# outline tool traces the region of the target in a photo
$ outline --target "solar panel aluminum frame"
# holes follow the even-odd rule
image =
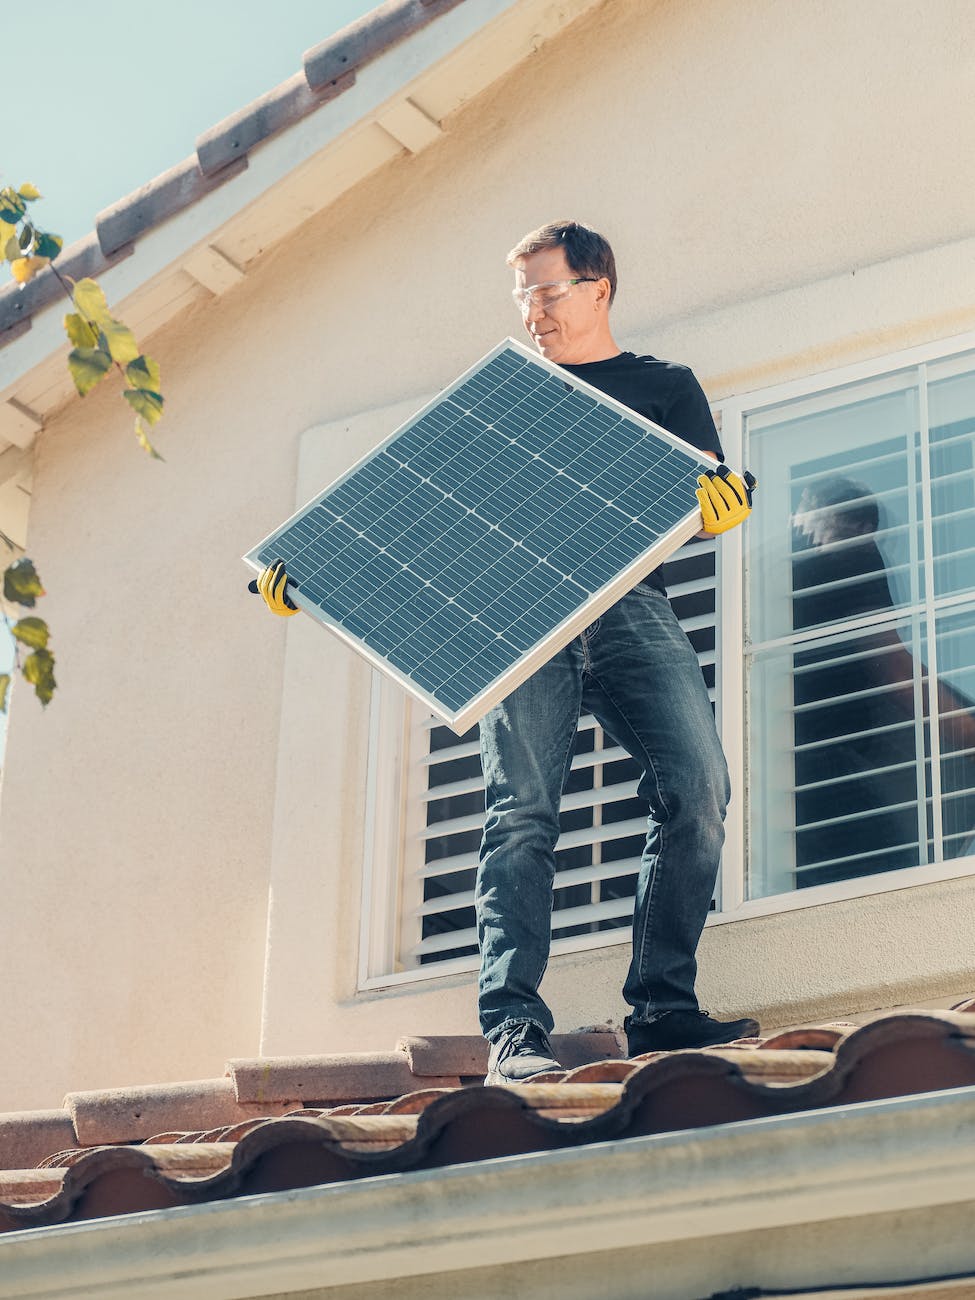
[[[688,504],[687,514],[611,580],[602,586],[460,709],[453,710],[289,584],[286,591],[293,602],[377,669],[389,677],[460,736],[631,589],[701,529],[700,513],[696,498]],[[650,433],[671,444],[700,463],[702,470],[714,467],[715,459],[510,337],[501,342],[348,469],[257,544],[242,559],[257,574],[265,567],[256,557],[272,539],[281,534],[504,351],[512,351]]]

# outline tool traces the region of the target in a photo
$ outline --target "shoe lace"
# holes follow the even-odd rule
[[[546,1034],[537,1026],[529,1022],[523,1022],[514,1029],[499,1053],[499,1062],[515,1055],[529,1055],[552,1056],[552,1050]]]

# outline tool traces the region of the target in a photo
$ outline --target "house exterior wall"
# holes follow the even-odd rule
[[[151,340],[163,372],[168,414],[157,434],[167,464],[150,463],[133,448],[129,420],[116,394],[99,390],[52,422],[40,438],[28,546],[47,584],[61,691],[43,718],[21,686],[13,699],[0,825],[4,953],[23,985],[5,1000],[0,1109],[57,1104],[66,1089],[212,1075],[232,1055],[389,1047],[402,1032],[468,1032],[476,1026],[469,974],[361,996],[355,993],[368,756],[369,670],[307,619],[274,622],[247,593],[239,556],[309,495],[517,325],[503,253],[530,226],[576,214],[612,237],[622,277],[614,324],[621,344],[692,364],[713,399],[975,328],[970,187],[960,163],[975,147],[973,19],[967,0],[802,3],[608,0],[452,117],[442,144],[387,166],[258,261],[240,286],[188,312]],[[702,948],[702,991],[711,1006],[790,1017],[948,993],[964,986],[973,931],[970,882],[964,879],[709,929]],[[564,1028],[618,1017],[625,952],[618,946],[554,960],[545,986]]]

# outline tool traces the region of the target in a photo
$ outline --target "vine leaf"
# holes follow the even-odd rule
[[[64,326],[69,341],[79,348],[87,348],[96,347],[98,340],[98,333],[88,322],[84,317],[77,313],[71,313],[64,316]]]
[[[103,336],[112,360],[125,367],[141,354],[133,332],[129,328],[117,320],[112,319],[100,323]]]
[[[7,700],[11,679],[10,674],[2,674],[0,677],[0,712],[7,712]]]
[[[3,593],[6,600],[28,608],[33,608],[37,597],[43,596],[45,592],[33,563],[28,557],[22,557],[8,566],[3,575]]]
[[[122,394],[138,415],[142,417],[150,426],[154,425],[162,416],[163,399],[161,394],[152,390],[141,388],[126,389]]]
[[[54,656],[47,648],[34,650],[24,661],[22,671],[24,678],[34,686],[36,696],[44,707],[50,703],[57,685],[54,676]]]
[[[23,644],[33,649],[46,649],[49,639],[49,629],[47,623],[41,619],[31,615],[20,620],[12,626],[11,631],[12,635]]]
[[[39,256],[52,259],[56,257],[63,246],[63,239],[59,236],[44,232],[36,232],[35,254]]]
[[[154,447],[149,439],[147,426],[141,417],[137,415],[135,423],[135,429],[138,441],[143,450],[147,452],[152,458],[162,460],[164,459]]]
[[[86,278],[76,282],[73,293],[73,300],[79,312],[88,320],[103,328],[105,324],[114,322],[103,291],[94,279]]]
[[[157,362],[145,355],[138,356],[126,366],[126,378],[133,388],[144,389],[159,393],[160,387],[160,368]]]
[[[19,284],[26,284],[41,270],[48,264],[48,259],[34,256],[26,257],[20,256],[11,261],[11,273],[15,281]]]
[[[85,396],[112,367],[112,359],[109,353],[98,347],[78,347],[69,352],[68,365],[77,390],[81,396]]]
[[[39,200],[42,196],[36,186],[30,183],[25,183],[19,187],[17,192],[20,198],[27,201]]]
[[[17,224],[25,214],[26,208],[24,200],[10,187],[5,187],[0,192],[0,219],[10,224]]]

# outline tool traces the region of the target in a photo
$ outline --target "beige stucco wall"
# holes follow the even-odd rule
[[[43,717],[22,688],[13,701],[0,819],[3,949],[6,961],[0,1108],[57,1104],[66,1089],[213,1075],[228,1057],[257,1051],[262,1018],[268,1052],[389,1047],[400,1032],[472,1030],[474,1022],[470,976],[364,997],[355,996],[369,673],[308,620],[273,623],[247,593],[239,556],[309,493],[299,474],[353,460],[356,448],[338,432],[330,449],[306,433],[370,409],[414,405],[515,329],[502,255],[526,228],[557,215],[578,214],[612,236],[623,278],[615,318],[621,342],[691,363],[714,397],[975,327],[971,190],[961,163],[974,148],[975,16],[967,1],[813,0],[608,0],[450,120],[443,143],[390,165],[258,262],[239,287],[183,316],[151,341],[164,375],[168,414],[158,432],[164,467],[138,454],[118,395],[98,391],[53,422],[40,437],[29,547],[45,578],[62,690]],[[963,988],[973,925],[966,881],[710,929],[703,950],[702,990],[714,1006],[839,1008],[847,971],[823,975],[824,953],[857,953],[854,1003]],[[554,961],[547,986],[564,1028],[619,1015],[623,953],[618,949]],[[884,944],[862,950],[867,917]],[[264,970],[268,892],[272,907],[270,960]]]

